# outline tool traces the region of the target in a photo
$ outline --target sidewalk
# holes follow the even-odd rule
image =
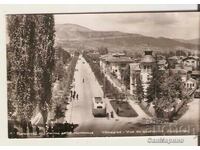
[[[117,88],[120,92],[125,92],[127,93],[128,97],[128,102],[131,106],[138,114],[139,117],[142,118],[151,118],[150,116],[146,114],[136,102],[133,98],[130,98],[130,94],[125,91],[122,87],[118,86],[122,83],[117,82],[117,78],[114,82],[113,79],[108,75],[110,74],[104,74],[105,76],[113,86]],[[123,118],[125,117],[120,117]]]
[[[132,122],[132,123],[137,122],[142,119],[144,118],[148,119],[152,118],[150,117],[145,113],[143,111],[138,104],[137,104],[133,101],[132,100],[128,100],[128,102],[131,106],[136,112],[138,115],[137,117],[121,117],[117,115],[110,102],[112,99],[105,98],[107,99],[105,99],[107,106],[107,112],[109,112],[113,111],[114,115],[114,118],[113,119],[121,121]]]
[[[68,121],[67,122],[69,123],[73,123],[71,122],[72,120],[72,113],[73,105],[74,101],[73,103],[74,100],[70,100],[70,97],[69,100],[69,104],[66,105],[66,109],[68,110],[65,111],[65,115],[64,122]]]

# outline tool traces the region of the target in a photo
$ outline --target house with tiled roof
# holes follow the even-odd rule
[[[187,67],[191,67],[193,70],[199,68],[200,64],[200,60],[198,56],[189,56],[185,58],[184,57],[183,61],[182,61],[184,66]]]
[[[103,73],[104,71],[104,73],[108,72],[112,74],[114,76],[119,80],[122,80],[122,73],[124,69],[125,71],[126,66],[129,65],[129,64],[134,62],[135,61],[131,58],[127,56],[123,55],[119,54],[121,55],[115,54],[106,54],[108,55],[104,55],[100,57],[100,67]]]

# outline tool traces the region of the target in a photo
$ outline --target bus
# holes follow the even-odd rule
[[[101,98],[103,97],[94,97],[92,101],[92,112],[95,118],[96,117],[102,117],[100,116],[105,117],[106,117],[106,106],[105,101]]]

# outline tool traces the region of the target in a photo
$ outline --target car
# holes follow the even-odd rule
[[[101,97],[94,97],[92,101],[92,112],[94,117],[106,117],[107,113],[106,112],[106,104],[103,98]]]

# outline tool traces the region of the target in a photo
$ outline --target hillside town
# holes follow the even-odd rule
[[[199,132],[199,114],[200,92],[200,50],[192,48],[200,46],[195,44],[180,42],[174,39],[152,37],[113,31],[94,31],[75,24],[61,25],[55,32],[54,15],[51,14],[33,15],[7,15],[7,21],[8,39],[6,47],[7,51],[7,70],[8,138],[45,138],[68,137],[90,137],[125,136],[158,135],[193,135]],[[58,38],[55,34],[63,35]],[[105,46],[107,41],[109,46]],[[68,40],[71,36],[72,41]]]
[[[168,57],[163,55],[159,55],[153,54],[153,51],[148,49],[143,51],[143,54],[141,58],[135,58],[128,56],[123,52],[119,53],[110,53],[100,56],[99,61],[100,70],[104,75],[112,84],[115,87],[121,92],[125,94],[134,99],[138,99],[139,96],[137,94],[138,88],[140,88],[137,84],[141,84],[141,88],[141,92],[143,96],[140,102],[145,108],[149,112],[154,116],[156,115],[155,110],[156,105],[154,101],[157,97],[151,100],[148,99],[148,91],[153,85],[151,83],[153,79],[153,72],[154,68],[158,67],[158,72],[167,73],[171,75],[178,75],[181,80],[181,84],[178,86],[182,86],[181,90],[183,96],[178,96],[173,98],[171,105],[162,105],[164,106],[163,110],[168,117],[173,112],[179,111],[182,106],[184,102],[184,97],[188,99],[199,98],[200,73],[199,69],[200,65],[200,61],[199,57],[198,50],[194,51],[194,53],[189,53],[187,54],[183,52],[182,55],[176,56],[176,55]],[[128,85],[125,83],[127,79],[124,79],[124,73],[128,66],[129,70],[128,77],[129,83]],[[91,53],[91,55],[98,55],[95,51],[95,54]],[[137,82],[139,77],[140,83]]]

